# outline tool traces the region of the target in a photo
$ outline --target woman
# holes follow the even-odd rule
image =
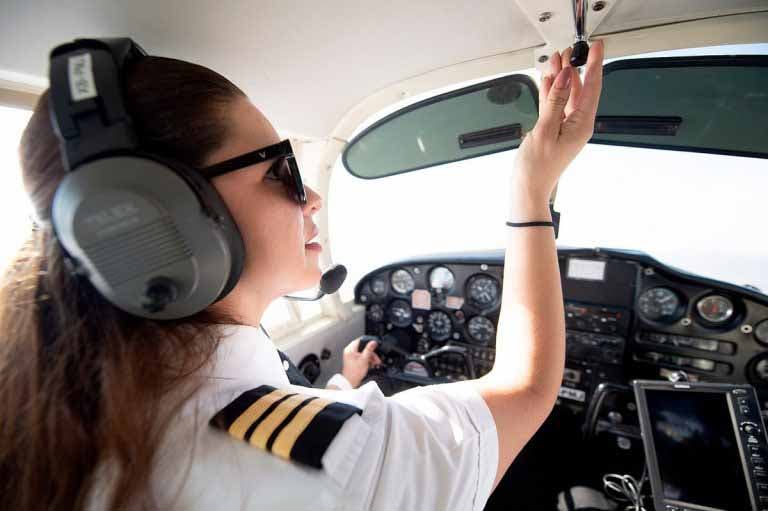
[[[0,328],[4,337],[0,354],[0,503],[2,509],[384,509],[481,509],[512,460],[548,415],[557,396],[564,360],[563,304],[552,227],[525,224],[549,219],[548,197],[562,172],[591,136],[601,83],[602,44],[592,45],[584,84],[568,65],[569,51],[551,56],[552,70],[542,79],[539,122],[522,144],[511,178],[511,199],[496,366],[479,380],[418,388],[385,399],[373,382],[349,391],[295,388],[289,384],[275,348],[257,329],[265,309],[277,297],[315,285],[320,277],[313,215],[323,206],[321,196],[306,187],[306,203],[298,203],[275,172],[275,161],[266,161],[217,176],[211,180],[235,220],[244,242],[246,257],[241,277],[230,293],[200,313],[184,319],[161,321],[133,317],[108,304],[86,280],[70,275],[51,229],[51,198],[64,174],[59,147],[48,116],[48,92],[42,96],[21,141],[23,181],[35,207],[37,226],[5,276],[1,295]],[[209,69],[172,59],[145,57],[125,69],[124,98],[142,148],[200,169],[279,142],[280,138],[270,123],[237,86]],[[304,437],[306,453],[278,449],[284,430],[261,446],[254,438],[282,405],[250,418],[248,437],[233,424],[248,414],[230,413],[244,400],[251,411],[276,394],[304,404],[314,398],[342,414],[328,419],[336,431],[307,427]]]

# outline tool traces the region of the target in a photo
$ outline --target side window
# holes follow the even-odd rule
[[[283,298],[279,298],[271,303],[264,313],[262,320],[262,324],[267,330],[271,337],[276,338],[289,333],[300,327],[302,323],[318,318],[322,315],[322,309],[319,301],[311,302],[293,302]]]
[[[0,230],[3,234],[0,244],[0,266],[4,272],[7,265],[25,239],[30,230],[31,224],[30,216],[32,209],[22,184],[19,156],[19,144],[22,133],[31,115],[30,110],[0,106]]]
[[[262,323],[271,336],[274,336],[280,332],[290,328],[291,325],[296,323],[298,319],[294,310],[292,310],[291,303],[281,297],[280,299],[273,301],[263,314]]]

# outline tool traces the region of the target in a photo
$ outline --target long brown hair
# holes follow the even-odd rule
[[[152,508],[152,500],[147,489],[155,452],[174,412],[195,389],[192,376],[211,359],[220,337],[215,324],[234,322],[230,318],[207,310],[184,320],[158,321],[133,317],[117,309],[104,300],[86,280],[69,275],[63,263],[62,254],[50,227],[52,197],[64,173],[58,141],[51,128],[47,90],[41,97],[23,135],[20,150],[24,185],[33,203],[38,222],[4,275],[0,290],[0,509],[29,510],[84,509],[102,464],[118,470],[110,496],[110,509]],[[204,67],[173,59],[147,57],[126,68],[123,94],[143,149],[199,167],[227,137],[227,106],[245,94],[224,77]],[[169,408],[166,397],[173,396],[175,404]]]

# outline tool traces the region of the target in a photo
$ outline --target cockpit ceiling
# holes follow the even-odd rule
[[[327,136],[349,108],[383,87],[432,70],[475,59],[545,45],[539,28],[524,15],[518,4],[528,4],[535,0],[487,0],[472,3],[464,0],[379,1],[337,0],[332,2],[231,0],[224,2],[196,0],[108,2],[89,0],[2,0],[0,20],[0,80],[45,84],[48,52],[55,44],[78,37],[131,36],[150,53],[198,62],[225,74],[243,89],[281,131],[307,136]],[[594,33],[611,33],[673,22],[731,14],[768,10],[767,0],[675,0],[607,0],[616,2]],[[531,5],[557,6],[556,14],[572,16],[570,0],[551,0]]]
[[[768,2],[764,0],[680,0],[670,1],[658,0],[636,1],[620,0],[608,14],[594,33],[595,35],[606,34],[690,20],[759,11],[768,9]],[[768,27],[766,27],[766,35],[768,38]]]

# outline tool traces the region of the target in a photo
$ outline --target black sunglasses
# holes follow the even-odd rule
[[[281,180],[288,194],[299,204],[303,205],[307,203],[307,196],[290,141],[285,139],[279,143],[232,158],[199,170],[206,179],[211,179],[220,175],[275,158],[277,159],[266,173],[267,177]]]

